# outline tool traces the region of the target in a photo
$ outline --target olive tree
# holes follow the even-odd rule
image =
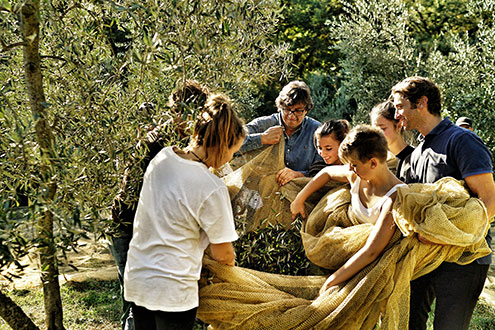
[[[454,120],[460,116],[469,116],[473,118],[478,133],[493,152],[495,148],[495,137],[493,128],[495,81],[494,41],[495,29],[493,25],[495,12],[495,1],[466,0],[462,9],[467,11],[463,20],[469,23],[467,28],[460,27],[449,32],[444,31],[431,41],[431,47],[425,47],[423,38],[418,38],[417,31],[412,27],[422,24],[417,8],[411,7],[410,1],[393,0],[387,1],[382,0],[369,3],[358,0],[352,3],[344,2],[344,15],[329,22],[330,33],[337,39],[336,46],[343,55],[340,63],[342,68],[342,81],[336,99],[342,106],[355,111],[354,118],[355,123],[367,121],[367,115],[373,105],[387,98],[393,85],[408,76],[417,75],[427,76],[438,84],[442,92],[443,107],[442,114]],[[428,26],[426,21],[423,25]]]
[[[62,308],[58,286],[58,266],[68,248],[77,249],[77,239],[90,233],[103,233],[109,224],[105,220],[126,164],[133,153],[136,140],[158,121],[165,122],[172,116],[166,105],[168,93],[186,79],[196,79],[214,90],[226,92],[239,103],[241,110],[247,111],[257,103],[255,86],[289,74],[290,55],[285,44],[275,44],[270,41],[280,16],[280,3],[276,0],[257,1],[251,0],[210,1],[204,0],[129,1],[82,1],[60,0],[16,1],[0,0],[0,163],[1,197],[0,238],[1,268],[5,277],[16,275],[6,268],[14,263],[21,271],[23,266],[17,260],[35,247],[40,256],[42,280],[45,296],[46,325],[47,329],[63,329]],[[13,328],[21,329],[20,312],[12,312],[7,302],[0,298],[0,313]],[[137,109],[142,102],[151,102],[155,105],[153,113],[143,113]],[[170,134],[169,143],[175,142],[175,136]]]
[[[330,32],[337,40],[336,46],[342,55],[340,62],[341,83],[335,98],[335,106],[341,108],[339,111],[345,113],[354,113],[353,122],[363,122],[367,120],[367,114],[373,105],[387,98],[391,86],[399,80],[408,75],[418,73],[422,58],[415,48],[416,42],[408,33],[408,12],[407,7],[402,0],[380,1],[369,2],[362,0],[357,0],[352,2],[343,1],[343,7],[344,13],[336,18],[328,21]]]

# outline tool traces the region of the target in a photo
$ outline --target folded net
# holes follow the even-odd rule
[[[398,193],[392,212],[398,228],[380,257],[346,282],[333,287],[320,295],[319,291],[325,280],[326,276],[293,276],[273,274],[237,267],[224,266],[208,258],[204,258],[204,265],[208,272],[201,282],[198,317],[215,329],[372,329],[378,324],[381,329],[402,329],[408,327],[410,281],[433,270],[445,261],[466,264],[491,252],[484,238],[488,231],[489,225],[485,207],[481,201],[470,196],[462,183],[451,178],[445,178],[433,184],[412,184],[398,188]],[[361,224],[349,215],[350,196],[348,185],[331,183],[316,195],[307,204],[308,217],[304,224],[301,234],[307,257],[318,266],[334,270],[342,265],[363,246],[372,228],[371,224]],[[289,208],[290,202],[309,179],[302,178],[280,188],[275,181],[276,172],[283,166],[283,144],[268,147],[225,178],[237,214],[244,215],[246,223],[245,231],[253,230],[260,226],[277,222],[290,226],[292,220]],[[414,233],[419,233],[431,241],[448,245],[424,244],[419,242]]]

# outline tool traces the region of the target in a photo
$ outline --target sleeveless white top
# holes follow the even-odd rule
[[[402,183],[394,186],[374,205],[370,208],[365,207],[362,202],[359,196],[360,177],[358,175],[355,181],[351,185],[351,208],[348,210],[351,211],[351,209],[353,213],[361,223],[368,223],[375,224],[378,219],[383,205],[389,196],[393,194],[398,186],[403,186],[407,184]]]

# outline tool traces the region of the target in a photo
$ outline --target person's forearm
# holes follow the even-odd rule
[[[254,133],[246,136],[245,140],[238,152],[239,153],[243,153],[248,152],[252,150],[258,149],[262,147],[261,137],[261,133]]]
[[[488,217],[491,220],[495,215],[495,186],[492,173],[485,173],[477,175],[470,176],[463,178],[473,194],[483,202],[486,208]]]
[[[341,267],[333,274],[329,277],[325,283],[325,290],[332,286],[346,281],[371,263],[378,258],[390,240],[396,228],[393,218],[389,212],[392,204],[392,199],[388,199],[385,203],[379,218],[368,238],[366,244]]]
[[[210,245],[210,249],[212,258],[218,262],[224,264],[231,266],[235,266],[235,251],[233,247],[232,243],[228,242],[230,243],[212,244]]]
[[[377,258],[378,254],[375,255],[361,249],[352,257],[341,267],[334,273],[330,275],[326,283],[328,289],[332,286],[336,285],[348,280],[365,267],[372,262]]]
[[[303,202],[312,194],[318,190],[322,187],[328,182],[329,182],[330,178],[328,174],[324,172],[319,172],[298,194],[296,198],[299,200]]]
[[[495,215],[495,196],[483,196],[483,198],[480,197],[479,199],[483,202],[487,210],[488,219],[491,221]]]

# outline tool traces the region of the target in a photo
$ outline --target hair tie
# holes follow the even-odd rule
[[[202,112],[201,116],[204,121],[205,121],[205,124],[209,123],[212,119],[212,118],[209,113],[208,113],[204,111],[205,112]]]

